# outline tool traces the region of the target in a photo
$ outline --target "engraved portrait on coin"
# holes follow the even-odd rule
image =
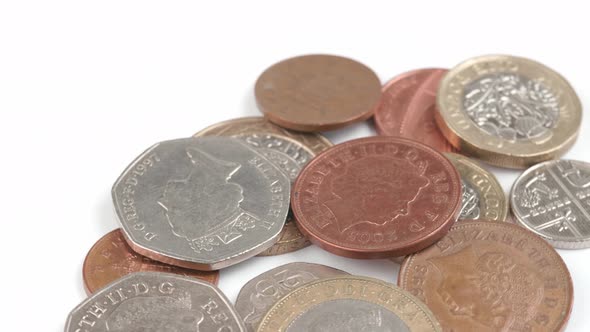
[[[511,193],[511,206],[516,222],[547,240],[557,248],[574,249],[590,247],[590,164],[585,162],[570,160],[553,160],[536,165],[525,171],[514,183]]]
[[[540,63],[524,58],[506,55],[487,55],[466,60],[450,70],[441,81],[437,95],[437,110],[435,114],[436,123],[447,140],[466,156],[474,157],[500,167],[517,168],[525,168],[544,161],[557,158],[572,146],[578,135],[582,114],[581,103],[576,93],[567,81],[558,73]]]
[[[194,332],[223,331],[246,332],[245,327],[238,314],[228,300],[216,286],[197,279],[159,272],[138,272],[124,276],[98,291],[72,310],[66,321],[65,332]]]
[[[156,260],[180,266],[202,270],[214,270],[234,264],[263,251],[275,242],[284,224],[289,207],[290,182],[288,177],[262,154],[239,139],[224,137],[200,137],[161,142],[150,148],[131,164],[113,186],[113,199],[126,239],[132,248],[139,253]]]
[[[423,188],[429,185],[430,181],[425,175],[425,164],[417,165],[408,160],[388,157],[371,157],[350,163],[345,172],[332,182],[332,193],[334,198],[323,203],[337,221],[341,234],[356,226],[365,223],[377,225],[382,225],[393,222],[400,216],[407,216],[411,207],[411,203],[418,197]]]

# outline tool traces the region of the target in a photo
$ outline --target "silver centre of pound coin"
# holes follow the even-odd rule
[[[214,270],[232,265],[260,253],[274,244],[284,224],[289,208],[290,182],[283,172],[261,154],[239,139],[211,136],[167,141],[156,144],[143,153],[128,167],[114,185],[112,193],[116,211],[130,245],[138,252],[151,258],[176,265],[203,270]]]
[[[481,214],[479,193],[473,188],[469,182],[462,178],[461,182],[462,188],[462,200],[460,212],[458,219],[479,219]]]
[[[224,331],[247,331],[239,316],[228,300],[217,287],[206,282],[193,278],[158,272],[139,272],[123,277],[94,294],[75,308],[69,315],[66,323],[65,332],[158,332],[163,331],[186,332]]]
[[[528,140],[546,135],[557,123],[559,116],[559,104],[557,96],[540,82],[531,80],[525,77],[511,73],[496,74],[484,76],[472,82],[465,86],[463,103],[465,111],[478,127],[489,134],[504,138],[509,141]]]
[[[283,171],[289,178],[292,184],[295,181],[301,170],[314,156],[313,152],[305,147],[300,143],[292,139],[269,133],[257,134],[242,134],[234,136],[243,140],[251,146],[258,150],[270,161]]]
[[[517,179],[512,188],[511,195],[511,204],[513,213],[518,223],[544,238],[557,248],[574,249],[590,247],[590,163],[571,160],[553,160],[538,164],[528,169]]]
[[[359,332],[363,331],[380,332],[410,332],[409,327],[394,313],[379,305],[361,300],[343,299],[339,299],[334,301],[324,302],[312,307],[294,320],[286,330],[287,332]]]
[[[343,275],[348,275],[348,273],[334,268],[318,264],[297,262],[283,265],[275,268],[263,273],[249,281],[242,287],[235,303],[236,309],[243,319],[249,332],[255,331],[261,320],[270,308],[279,300],[293,290],[305,284],[315,280]]]

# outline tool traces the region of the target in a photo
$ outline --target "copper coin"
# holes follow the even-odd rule
[[[383,86],[381,99],[379,105],[376,109],[374,118],[377,131],[380,135],[399,136],[415,140],[430,146],[442,152],[451,152],[455,150],[442,134],[435,122],[436,95],[440,81],[447,71],[446,69],[419,69],[402,74],[394,78]]]
[[[335,146],[320,154],[303,169],[295,183],[291,200],[291,205],[299,228],[312,242],[329,251],[342,256],[357,258],[386,258],[405,255],[422,249],[432,244],[445,235],[456,219],[461,205],[461,181],[458,173],[450,161],[434,149],[418,142],[396,137],[378,136],[349,141]]]
[[[447,235],[433,246],[407,258],[401,268],[397,284],[423,301],[433,312],[443,327],[443,331],[476,331],[480,332],[503,331],[563,331],[572,309],[573,297],[573,284],[567,267],[557,252],[545,241],[531,232],[512,224],[483,221],[461,221],[456,224]]]
[[[147,258],[136,253],[130,248],[125,239],[121,229],[115,229],[105,235],[95,243],[86,256],[83,267],[83,278],[87,294],[91,294],[114,281],[126,275],[136,272],[146,271],[161,272],[167,272],[190,277],[194,277],[217,285],[219,277],[219,271],[206,272],[188,269],[169,265]]]
[[[266,118],[283,127],[300,131],[320,131],[341,128],[349,124],[365,120],[372,116],[381,94],[381,85],[378,77],[370,68],[356,61],[343,57],[328,55],[306,55],[288,59],[275,64],[262,73],[255,85],[255,96],[259,108]]]

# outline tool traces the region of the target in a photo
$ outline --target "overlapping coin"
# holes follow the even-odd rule
[[[205,331],[246,331],[244,324],[232,305],[219,289],[213,285],[197,279],[159,272],[139,272],[125,276],[97,292],[72,310],[67,319],[65,332],[131,332],[164,331],[192,332]]]
[[[114,186],[112,192],[116,210],[127,240],[134,251],[156,260],[179,266],[204,270],[215,270],[235,264],[259,253],[274,245],[282,229],[289,209],[290,182],[288,177],[261,153],[239,139],[224,137],[200,137],[173,140],[158,143],[141,154],[123,173]]]
[[[319,134],[294,132],[277,126],[259,117],[249,117],[231,120],[213,125],[195,134],[194,137],[214,135],[238,137],[244,140],[252,146],[261,150],[266,157],[283,171],[293,182],[304,165],[319,152],[323,151],[332,145],[326,138]],[[259,254],[259,256],[278,255],[298,250],[309,245],[309,241],[297,228],[293,220],[293,216],[290,212],[279,238],[273,246]]]
[[[567,267],[557,252],[545,241],[531,232],[513,224],[484,221],[461,221],[456,224],[446,236],[434,245],[407,258],[402,265],[398,280],[400,287],[412,293],[431,309],[445,331],[480,331],[484,332],[507,331],[562,331],[567,323],[573,304],[573,285]]]
[[[390,332],[421,332],[442,331],[438,322],[430,310],[412,295],[391,284],[372,278],[353,276],[345,276],[319,280],[308,283],[285,296],[271,308],[262,320],[258,328],[257,332],[292,332],[307,331],[311,332],[320,331],[331,332],[354,331]]]
[[[581,103],[575,92],[568,82],[560,75],[546,66],[528,59],[504,55],[491,55],[469,59],[449,71],[441,82],[437,96],[438,110],[436,120],[444,135],[461,153],[481,159],[497,166],[513,168],[524,168],[546,160],[553,159],[564,153],[574,142],[577,136],[581,119]]]
[[[115,229],[105,235],[95,243],[89,251],[83,265],[83,278],[85,287],[88,294],[92,294],[97,290],[124,276],[134,272],[138,272],[147,271],[172,273],[204,280],[213,284],[217,283],[219,276],[219,271],[202,271],[187,269],[159,262],[140,255],[134,252],[126,242],[120,229]]]
[[[526,170],[514,183],[511,193],[511,205],[515,221],[519,224],[550,242],[554,247],[566,249],[577,249],[590,247],[590,164],[585,162],[570,160],[554,160],[538,164]]]
[[[249,281],[242,287],[235,303],[236,309],[243,319],[248,331],[256,331],[260,321],[269,309],[279,300],[290,292],[299,287],[310,282],[331,277],[349,274],[343,271],[330,267],[318,264],[297,262],[283,265],[270,270],[263,273]]]
[[[473,160],[469,158],[453,153],[445,153],[445,155],[454,165],[461,176],[462,188],[462,201],[460,213],[458,219],[485,219],[491,221],[505,221],[508,213],[508,201],[501,186],[494,175],[486,170]]]
[[[278,125],[294,130],[309,132],[330,130],[340,128],[355,122],[366,120],[372,116],[381,94],[380,90],[381,85],[378,77],[371,69],[356,61],[338,56],[317,54],[294,57],[275,64],[262,73],[255,84],[255,96],[259,108],[266,118]]]
[[[292,207],[299,228],[314,243],[329,251],[339,255],[356,258],[386,258],[405,255],[425,248],[444,236],[456,219],[459,212],[461,200],[461,181],[458,173],[450,161],[434,149],[414,141],[395,137],[378,136],[349,141],[335,146],[320,154],[303,169],[293,188]]]
[[[397,136],[412,139],[430,146],[442,152],[450,152],[455,150],[451,144],[447,141],[438,128],[435,122],[436,96],[440,81],[448,70],[442,69],[419,69],[396,76],[383,86],[381,98],[374,117],[376,129],[380,135]]]

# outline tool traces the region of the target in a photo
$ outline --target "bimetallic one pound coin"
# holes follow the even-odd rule
[[[424,144],[398,137],[378,136],[349,141],[335,146],[320,154],[303,169],[294,186],[291,204],[299,228],[312,242],[329,251],[342,256],[357,258],[386,258],[405,255],[422,249],[434,243],[444,235],[455,221],[459,212],[461,200],[461,179],[452,163],[440,153]]]
[[[412,295],[391,284],[372,278],[353,276],[344,276],[314,281],[298,288],[284,297],[271,308],[261,321],[257,332],[345,332],[349,331],[394,332],[429,332],[442,331],[439,324],[431,311],[422,303]]]
[[[379,105],[376,109],[374,117],[377,132],[381,135],[394,136],[399,136],[415,140],[430,146],[441,152],[451,152],[455,150],[451,144],[447,141],[440,131],[435,121],[436,95],[440,81],[447,71],[446,69],[420,69],[405,73],[395,77],[383,86]]]
[[[134,251],[164,263],[202,270],[215,270],[235,264],[259,253],[272,246],[282,230],[289,208],[290,186],[289,178],[260,152],[239,139],[227,137],[200,137],[173,140],[157,143],[139,156],[123,173],[112,188],[113,201],[126,238]]]
[[[554,160],[538,164],[525,171],[514,183],[511,193],[511,205],[515,222],[545,239],[555,247],[565,249],[590,248],[590,164],[585,162],[570,160]]]
[[[280,126],[294,130],[310,132],[338,129],[355,122],[366,120],[372,116],[381,94],[381,85],[378,77],[370,68],[356,61],[342,57],[330,55],[306,55],[288,59],[275,64],[262,73],[255,85],[255,96],[259,108],[266,118]]]
[[[443,154],[453,163],[461,177],[463,193],[460,213],[458,219],[484,219],[490,221],[505,221],[509,211],[507,198],[500,184],[494,175],[483,168],[475,161],[463,156],[452,153]]]
[[[441,82],[437,97],[438,110],[436,120],[444,135],[463,154],[481,159],[497,166],[513,168],[524,168],[549,159],[554,159],[565,152],[574,142],[577,136],[581,120],[581,103],[573,88],[561,75],[541,64],[528,59],[504,55],[490,55],[470,59],[460,64],[448,72]]]
[[[136,332],[159,331],[195,332],[204,331],[226,331],[245,332],[246,328],[238,314],[228,300],[218,288],[211,284],[197,279],[159,272],[138,272],[126,276],[110,284],[87,299],[79,305],[69,314],[65,328],[65,332]]]
[[[547,331],[563,331],[572,309],[573,297],[573,285],[567,267],[557,252],[545,241],[531,232],[513,224],[484,221],[459,221],[445,237],[432,246],[407,258],[402,265],[397,283],[424,302],[432,311],[445,331],[467,332],[526,331],[536,332]]]
[[[134,252],[125,241],[123,234],[120,229],[115,229],[107,234],[97,241],[89,251],[85,259],[83,267],[83,278],[85,287],[87,294],[91,294],[108,284],[130,273],[146,271],[174,273],[180,275],[197,278],[211,283],[216,285],[219,278],[219,271],[200,271],[187,269],[165,264],[140,255]]]
[[[249,332],[255,331],[258,326],[261,319],[274,304],[284,296],[295,289],[310,282],[331,277],[342,275],[347,275],[348,273],[334,268],[318,264],[308,263],[296,262],[283,265],[270,270],[263,273],[249,281],[243,286],[236,300],[235,305],[237,311],[243,319]]]
[[[214,135],[240,137],[252,145],[266,150],[271,162],[276,161],[279,167],[285,171],[293,182],[302,168],[313,156],[333,145],[330,141],[320,134],[294,132],[275,125],[260,117],[249,117],[247,118],[240,118],[219,123],[211,126],[195,134],[194,137]],[[297,228],[293,219],[292,213],[289,213],[284,227],[276,243],[270,248],[262,252],[258,256],[278,255],[298,250],[308,246],[310,242]]]

